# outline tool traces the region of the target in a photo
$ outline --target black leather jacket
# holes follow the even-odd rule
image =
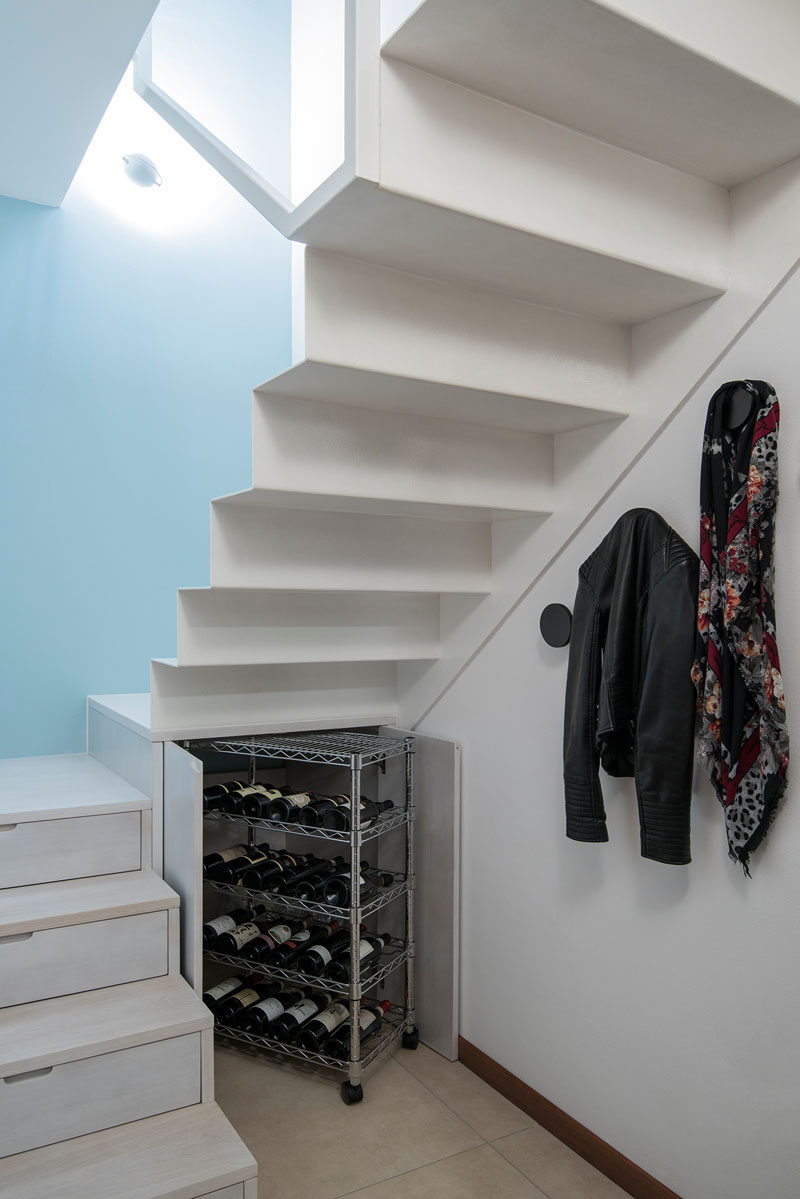
[[[573,619],[565,705],[564,760],[567,836],[580,841],[608,841],[608,835],[598,767],[615,777],[634,776],[639,807],[642,856],[679,865],[690,861],[690,808],[693,766],[695,691],[690,677],[694,654],[699,558],[654,510],[635,509],[625,513],[580,569]]]

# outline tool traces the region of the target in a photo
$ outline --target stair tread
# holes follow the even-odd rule
[[[40,930],[156,911],[179,907],[179,896],[154,872],[145,870],[120,873],[34,885],[0,889],[0,938]]]
[[[470,424],[547,433],[553,433],[624,418],[628,414],[615,398],[611,401],[601,390],[592,403],[551,398],[534,394],[513,394],[484,387],[473,387],[441,382],[408,374],[394,374],[318,360],[308,357],[257,387],[257,394],[290,395],[313,400],[326,400],[358,406],[461,421]]]
[[[87,754],[54,756],[7,759],[0,761],[0,825],[13,823],[149,809],[152,800]]]
[[[459,520],[477,522],[489,522],[493,520],[550,515],[540,508],[514,509],[448,503],[442,504],[417,501],[309,491],[293,491],[263,488],[252,488],[248,490],[220,497],[211,502],[215,505],[243,505],[316,511],[320,510],[379,516],[408,516],[442,520]]]
[[[0,1009],[0,1076],[24,1072],[198,1031],[212,1026],[213,1016],[187,982],[177,975],[170,975]]]
[[[40,1199],[47,1194],[66,1199],[189,1199],[256,1177],[258,1166],[216,1103],[203,1103],[16,1155],[0,1160],[0,1189],[5,1199]]]

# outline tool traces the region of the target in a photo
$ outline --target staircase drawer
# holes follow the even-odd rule
[[[160,911],[41,930],[0,939],[0,1007],[8,1006],[165,975],[168,971],[168,911]]]
[[[141,869],[141,812],[131,811],[98,815],[25,822],[5,826],[0,823],[0,887],[6,888]]]
[[[201,1046],[200,1033],[193,1033],[80,1060],[59,1064],[47,1069],[4,1078],[0,1083],[0,1156],[6,1156],[176,1109],[199,1103]]]
[[[206,1192],[197,1199],[244,1199],[244,1183],[239,1183],[228,1187],[210,1192]]]

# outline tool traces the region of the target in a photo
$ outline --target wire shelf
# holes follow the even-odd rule
[[[295,971],[211,950],[204,950],[204,957],[208,960],[264,977],[345,997],[350,996],[350,983],[337,981],[318,976],[311,976]],[[400,940],[392,939],[387,942],[388,952],[384,952],[376,968],[367,967],[361,974],[360,989],[362,993],[375,987],[405,963],[413,953],[413,945],[407,946]]]
[[[237,884],[231,884],[204,879],[204,885],[242,902],[247,899],[261,902],[267,909],[300,916],[311,915],[350,923],[351,912],[350,907],[342,907],[247,888]],[[363,919],[379,911],[399,897],[406,895],[413,885],[413,880],[400,873],[380,872],[392,879],[389,885],[378,887],[359,906],[359,919]]]
[[[262,1035],[247,1033],[242,1030],[215,1024],[215,1038],[244,1045],[254,1050],[268,1051],[270,1055],[297,1060],[326,1067],[336,1071],[348,1073],[350,1061],[337,1059],[323,1053],[305,1050],[297,1044],[281,1042]],[[363,1070],[393,1045],[404,1032],[412,1027],[412,1018],[406,1016],[402,1008],[393,1006],[384,1016],[382,1028],[373,1047],[359,1059],[359,1064]]]
[[[241,738],[214,739],[208,742],[209,747],[218,752],[320,764],[349,766],[354,756],[358,758],[361,766],[378,763],[413,751],[413,737],[396,738],[342,731],[332,733],[257,735]]]
[[[243,823],[252,828],[279,831],[349,844],[351,837],[350,830],[331,830],[310,826],[305,826],[298,823],[273,820],[261,817],[248,817],[243,815],[212,810],[203,812],[204,819],[211,820]],[[405,825],[413,818],[413,809],[395,808],[379,815],[374,821],[361,831],[361,842],[366,842],[387,832]]]

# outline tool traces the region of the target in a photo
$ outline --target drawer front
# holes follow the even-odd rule
[[[225,1188],[216,1190],[212,1192],[206,1192],[197,1199],[244,1199],[244,1183],[239,1183]]]
[[[6,888],[141,869],[141,812],[134,811],[100,815],[27,822],[9,826],[0,825],[0,887]]]
[[[200,1099],[200,1035],[195,1033],[58,1065],[52,1068],[4,1078],[0,1084],[0,1157],[21,1152],[197,1103]]]
[[[0,940],[0,1007],[29,1002],[163,975],[168,972],[168,911],[159,911],[113,919],[42,930]]]

